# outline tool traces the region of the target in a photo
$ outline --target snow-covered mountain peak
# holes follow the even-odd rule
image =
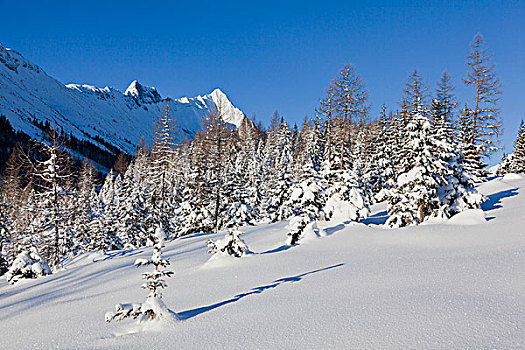
[[[156,87],[151,87],[140,84],[137,80],[134,80],[128,87],[125,91],[124,95],[132,97],[141,104],[144,103],[157,103],[163,100],[160,95],[155,88]]]
[[[136,146],[141,138],[145,137],[147,143],[151,141],[154,123],[164,112],[166,102],[155,88],[146,86],[134,80],[124,92],[110,87],[99,88],[90,84],[64,84],[49,76],[42,69],[25,58],[17,52],[0,46],[0,114],[6,116],[15,130],[22,130],[31,137],[39,139],[44,131],[37,125],[48,123],[61,129],[79,139],[88,141],[97,145],[104,150],[108,144],[130,154],[134,152]],[[194,97],[183,97],[173,100],[170,106],[170,112],[182,132],[180,137],[193,137],[200,127],[203,118],[210,113],[217,112],[217,104],[221,103],[222,114],[225,121],[239,127],[245,115],[234,106],[223,92],[217,89],[207,95]]]
[[[224,92],[218,88],[216,88],[209,94],[203,97],[206,99],[210,98],[219,109],[220,107],[224,121],[234,125],[239,128],[245,118],[244,113],[239,109],[233,105]]]
[[[38,73],[42,72],[42,69],[36,65],[32,63],[26,59],[18,52],[14,50],[7,48],[3,47],[0,42],[0,64],[5,65],[8,69],[17,73],[20,67],[28,69],[34,71]]]

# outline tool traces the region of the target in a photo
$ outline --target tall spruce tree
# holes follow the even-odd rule
[[[523,120],[521,120],[519,129],[514,145],[514,149],[510,163],[509,168],[509,172],[520,173],[525,173],[525,126]]]
[[[389,227],[401,227],[421,223],[432,214],[434,208],[438,206],[437,189],[440,184],[436,174],[442,173],[443,163],[436,157],[434,141],[432,137],[431,124],[428,117],[429,111],[423,104],[422,100],[425,89],[423,85],[421,76],[415,71],[410,77],[405,90],[405,99],[409,105],[407,116],[408,121],[406,125],[404,146],[401,150],[401,161],[399,174],[395,185],[388,199],[388,208],[389,218],[386,223]]]
[[[478,32],[471,43],[471,51],[467,58],[466,63],[468,67],[467,75],[464,81],[465,85],[474,87],[475,91],[475,97],[473,105],[470,109],[469,115],[470,119],[468,141],[471,145],[475,145],[477,154],[485,158],[497,149],[495,141],[496,141],[501,131],[501,122],[499,118],[499,111],[498,107],[499,97],[501,93],[501,85],[495,73],[495,65],[491,63],[492,57],[487,54],[483,36]],[[477,170],[474,175],[481,178],[487,175],[483,168]]]

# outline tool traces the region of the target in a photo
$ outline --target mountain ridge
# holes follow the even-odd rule
[[[46,73],[42,68],[23,57],[19,52],[6,48],[0,44],[0,113],[6,116],[15,130],[19,130],[36,139],[42,138],[44,132],[38,128],[38,124],[48,123],[81,140],[92,142],[104,150],[109,150],[99,139],[101,138],[111,145],[130,155],[143,136],[148,143],[152,142],[153,127],[159,116],[163,113],[167,100],[155,88],[140,83],[135,79],[124,92],[112,87],[99,88],[92,85],[75,83],[63,84]],[[202,120],[206,115],[217,111],[219,103],[225,121],[238,127],[245,117],[244,113],[232,104],[226,94],[219,89],[215,89],[211,93],[194,97],[171,98],[170,113],[179,129],[179,138],[194,136],[201,125]]]

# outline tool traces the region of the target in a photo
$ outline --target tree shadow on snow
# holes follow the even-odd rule
[[[239,294],[229,299],[213,304],[184,311],[177,313],[178,317],[182,320],[190,319],[203,313],[208,312],[225,305],[239,301],[241,299],[250,295],[259,294],[267,290],[275,288],[285,283],[292,283],[301,281],[305,276],[324,271],[340,267],[344,265],[344,263],[338,264],[315,270],[304,273],[299,275],[287,277],[276,280],[269,284],[257,287],[254,288],[247,292]]]
[[[488,195],[488,200],[487,200],[481,204],[481,208],[483,211],[487,211],[501,208],[502,207],[501,203],[501,199],[510,197],[515,196],[519,193],[517,188],[513,188],[513,189],[504,190],[499,192]]]
[[[388,214],[386,210],[384,210],[368,217],[366,219],[362,220],[362,223],[366,225],[384,225],[388,218]]]
[[[143,253],[145,251],[142,249],[128,249],[126,250],[122,250],[106,251],[103,253],[104,257],[98,258],[93,258],[93,262],[103,261],[110,260],[117,257],[129,256],[133,256],[138,255]]]
[[[252,252],[254,254],[264,255],[265,254],[270,254],[285,251],[293,247],[292,245],[291,245],[284,244],[280,246],[260,253]]]
[[[182,240],[199,237],[204,236],[212,235],[215,233],[213,232],[204,232],[202,233],[196,233],[183,236],[174,238],[177,239],[178,239]]]

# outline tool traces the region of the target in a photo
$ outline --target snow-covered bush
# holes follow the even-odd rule
[[[362,191],[358,184],[352,171],[345,171],[338,174],[340,181],[336,181],[333,186],[328,189],[328,199],[326,202],[324,209],[327,219],[338,219],[357,221],[362,218],[366,218],[369,214],[370,210]]]
[[[244,225],[254,225],[256,222],[257,215],[254,209],[248,205],[240,202],[235,202],[229,206],[229,209],[225,215],[229,219],[225,226],[228,227],[236,227]]]
[[[292,218],[287,226],[288,231],[288,235],[287,244],[289,245],[293,245],[297,244],[301,237],[303,232],[308,225],[313,221],[310,215],[306,214],[302,214]]]
[[[147,281],[141,287],[150,291],[144,303],[122,304],[117,304],[115,308],[115,312],[107,312],[105,315],[105,321],[109,323],[113,320],[120,321],[126,318],[131,317],[135,319],[139,317],[139,322],[171,318],[176,318],[176,314],[168,309],[162,300],[162,296],[159,289],[167,287],[164,278],[172,276],[173,272],[165,269],[169,264],[169,259],[162,259],[161,250],[164,245],[164,232],[159,225],[155,232],[156,243],[155,243],[152,257],[149,259],[137,259],[134,265],[138,267],[148,265],[154,265],[154,271],[143,273],[141,277]]]
[[[9,283],[13,284],[22,279],[34,279],[38,277],[51,274],[51,271],[48,265],[38,252],[36,248],[32,247],[29,251],[25,251],[19,254],[13,262],[6,274],[6,278]]]
[[[208,253],[214,255],[222,255],[234,257],[239,258],[246,254],[249,250],[246,244],[240,236],[244,233],[237,229],[229,229],[227,233],[224,238],[215,240],[208,240],[207,244],[210,249],[209,249]]]

